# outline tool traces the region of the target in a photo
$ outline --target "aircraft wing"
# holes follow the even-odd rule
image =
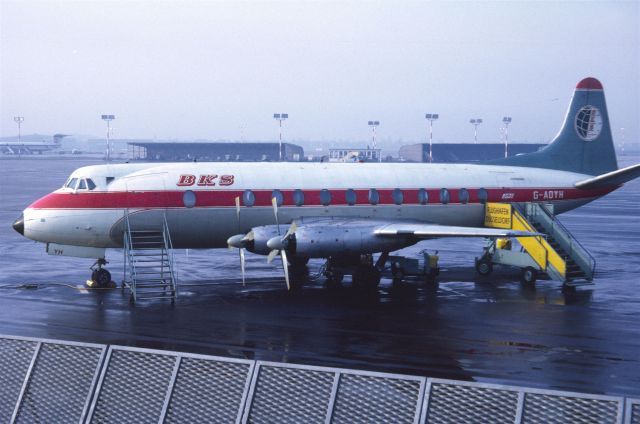
[[[373,233],[380,236],[411,236],[424,239],[446,237],[522,237],[543,236],[543,234],[531,232],[507,229],[494,228],[474,227],[451,226],[423,223],[393,223],[376,228]]]
[[[525,237],[546,236],[541,233],[507,229],[480,227],[449,226],[417,221],[388,220],[378,219],[371,220],[335,217],[323,217],[313,218],[307,217],[295,220],[300,227],[322,228],[331,227],[336,229],[351,230],[357,229],[376,236],[385,237],[413,237],[423,239],[449,237]]]

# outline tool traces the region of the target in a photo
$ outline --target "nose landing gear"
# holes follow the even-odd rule
[[[115,287],[115,283],[112,282],[110,273],[107,269],[103,268],[108,262],[104,258],[100,258],[89,268],[92,270],[91,279],[87,281],[87,285],[92,288],[110,288]]]

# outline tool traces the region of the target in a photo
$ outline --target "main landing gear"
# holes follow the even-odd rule
[[[309,257],[301,257],[293,255],[287,257],[289,266],[290,289],[295,290],[301,288],[309,278],[309,269],[307,265],[309,261]]]
[[[366,254],[355,257],[342,258],[334,257],[328,258],[323,273],[326,279],[326,283],[327,287],[331,288],[340,287],[345,274],[351,274],[353,287],[359,289],[376,289],[380,283],[381,275],[381,270],[380,266],[384,266],[389,254],[384,252],[374,265],[372,254]]]
[[[115,287],[115,285],[112,281],[111,274],[107,269],[103,268],[108,262],[103,258],[99,258],[90,268],[92,270],[91,279],[87,281],[87,285],[92,288],[106,288]]]

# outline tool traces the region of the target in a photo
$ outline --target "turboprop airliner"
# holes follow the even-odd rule
[[[537,152],[498,160],[485,164],[389,163],[235,163],[229,162],[141,164],[107,164],[80,168],[73,172],[63,187],[33,202],[13,224],[14,229],[27,238],[46,243],[48,253],[98,259],[99,272],[93,279],[109,281],[111,276],[103,267],[106,249],[123,247],[127,221],[132,228],[158,227],[166,220],[174,248],[239,248],[244,280],[244,250],[267,257],[281,256],[286,280],[289,285],[288,266],[304,266],[310,258],[327,258],[325,274],[329,280],[342,278],[335,270],[340,263],[355,266],[353,281],[378,283],[380,279],[380,258],[374,265],[371,254],[381,253],[381,259],[390,252],[429,239],[443,237],[505,237],[537,235],[529,232],[483,227],[485,202],[521,203],[526,202],[551,203],[556,214],[574,209],[609,193],[640,174],[640,164],[618,170],[602,84],[594,78],[586,78],[578,83],[560,132],[548,146]]]

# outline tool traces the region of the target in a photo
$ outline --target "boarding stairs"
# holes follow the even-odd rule
[[[520,204],[487,204],[487,218],[491,209],[509,211],[510,219],[498,225],[491,225],[491,219],[485,219],[485,225],[540,233],[544,234],[544,237],[517,237],[518,241],[523,248],[523,253],[527,254],[539,270],[546,273],[551,279],[562,281],[565,286],[575,286],[592,283],[595,271],[596,264],[595,260],[562,223],[553,215],[552,205],[528,202]],[[516,260],[509,263],[512,257],[516,257],[517,253],[505,255],[497,255],[507,261],[500,263],[510,265],[517,265],[523,261]]]
[[[177,274],[175,268],[172,245],[166,217],[164,217],[161,226],[154,228],[147,226],[136,228],[131,225],[128,214],[125,214],[124,248],[125,262],[125,280],[122,288],[129,288],[132,303],[143,301],[165,299],[175,303],[178,294],[177,285]]]

